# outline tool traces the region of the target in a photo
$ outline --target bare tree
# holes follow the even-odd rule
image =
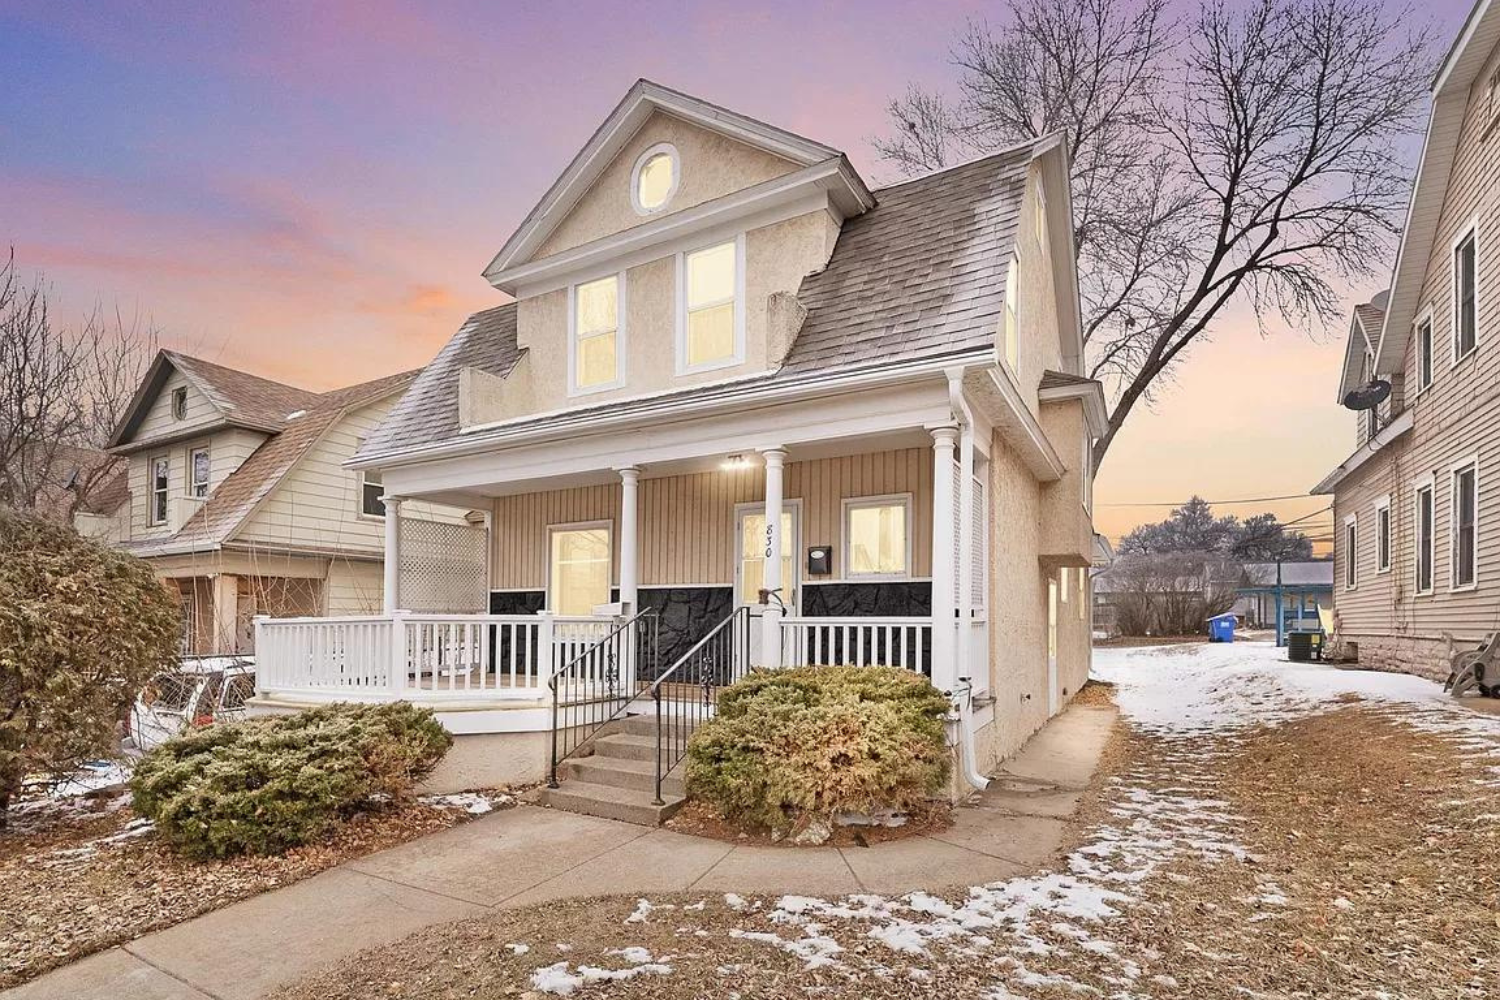
[[[888,107],[894,133],[873,143],[882,156],[909,174],[939,167],[955,158],[1062,131],[1069,142],[1075,233],[1090,374],[1106,382],[1113,400],[1108,428],[1095,447],[1096,469],[1136,404],[1147,401],[1231,302],[1251,303],[1261,323],[1274,314],[1294,326],[1335,319],[1337,280],[1375,278],[1383,267],[1405,203],[1409,170],[1402,141],[1418,129],[1434,58],[1427,28],[1411,29],[1412,13],[1353,0],[1255,0],[1232,9],[1221,0],[1203,0],[1195,15],[1179,23],[1168,20],[1166,0],[1013,0],[1002,28],[971,23],[954,48],[958,95],[952,102],[914,87]]]
[[[75,328],[55,326],[49,309],[47,288],[40,277],[28,284],[18,276],[13,250],[0,268],[0,505],[70,519],[118,468],[119,460],[100,451],[154,355],[158,339],[155,330],[117,315],[108,323],[98,309]]]

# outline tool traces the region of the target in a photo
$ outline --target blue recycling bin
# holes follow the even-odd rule
[[[1209,619],[1209,634],[1210,642],[1233,642],[1235,629],[1237,622],[1236,616],[1231,613],[1225,613]]]

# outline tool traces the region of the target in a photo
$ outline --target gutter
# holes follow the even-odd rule
[[[964,366],[955,366],[946,370],[950,402],[954,413],[960,424],[959,545],[960,552],[972,554],[974,542],[973,515],[974,416],[963,394]],[[960,689],[953,692],[958,714],[960,758],[965,779],[974,788],[984,791],[990,780],[978,771],[974,742],[972,693],[974,679],[959,675]],[[956,649],[961,670],[966,670],[972,662],[971,655],[973,595],[973,559],[965,558],[958,567],[957,634]]]
[[[1327,495],[1333,493],[1339,483],[1363,465],[1380,450],[1410,430],[1414,423],[1413,411],[1409,407],[1309,491],[1311,495]]]

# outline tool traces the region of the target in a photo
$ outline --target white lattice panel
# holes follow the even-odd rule
[[[483,526],[404,518],[401,522],[400,605],[403,610],[425,613],[487,613],[488,582],[487,533]]]

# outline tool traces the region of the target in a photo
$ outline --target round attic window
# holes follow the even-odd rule
[[[632,199],[634,208],[641,214],[648,214],[658,211],[665,206],[677,189],[679,178],[679,168],[677,152],[671,144],[658,144],[645,151],[637,161],[633,172],[632,187]]]

